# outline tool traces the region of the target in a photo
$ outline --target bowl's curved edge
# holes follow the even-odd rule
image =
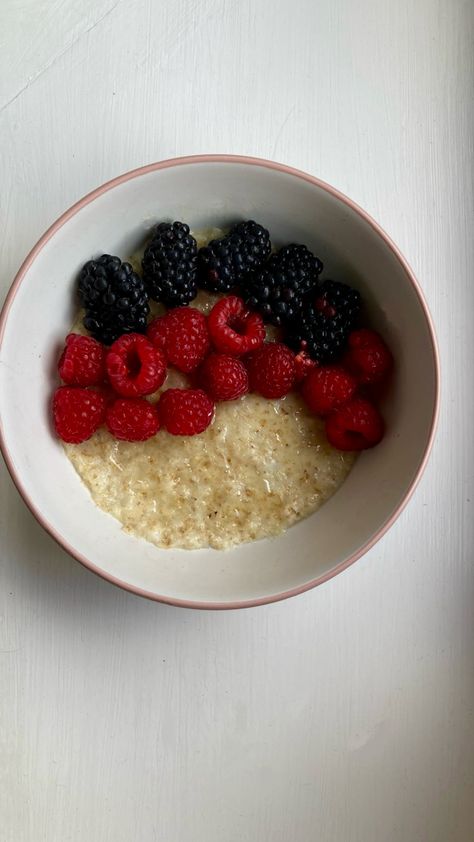
[[[233,163],[260,166],[289,174],[316,185],[347,205],[367,222],[385,242],[401,264],[420,301],[430,334],[435,376],[435,398],[430,429],[424,452],[407,492],[395,510],[373,536],[357,551],[327,573],[300,586],[283,592],[251,600],[219,603],[176,599],[147,591],[131,585],[104,571],[78,552],[64,540],[60,534],[43,516],[29,496],[15,470],[5,439],[0,415],[0,449],[13,482],[26,505],[39,523],[64,550],[88,569],[105,580],[136,595],[155,601],[178,607],[211,610],[218,610],[248,608],[280,601],[305,592],[331,579],[353,564],[367,552],[382,538],[399,516],[411,498],[421,478],[429,458],[437,428],[440,402],[440,363],[438,346],[433,321],[421,287],[406,259],[387,233],[369,214],[350,198],[322,180],[295,168],[266,159],[237,155],[207,154],[167,159],[134,169],[110,180],[87,194],[68,209],[49,227],[28,254],[17,272],[0,313],[0,351],[10,308],[24,276],[40,251],[56,232],[83,207],[105,192],[124,182],[153,171],[188,164],[211,163]]]

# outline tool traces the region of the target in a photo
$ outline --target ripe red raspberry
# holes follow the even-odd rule
[[[197,309],[189,307],[178,307],[153,320],[148,327],[147,334],[150,341],[157,347],[163,349],[168,361],[179,370],[185,373],[193,371],[203,360],[209,351],[210,345],[209,332],[205,315]]]
[[[249,389],[249,383],[247,371],[242,362],[236,358],[225,354],[212,353],[206,358],[199,371],[199,382],[206,393],[215,401],[224,401],[233,400],[247,393]]]
[[[87,336],[71,333],[66,337],[65,346],[58,364],[59,374],[64,383],[69,385],[92,386],[101,384],[105,377],[105,357],[106,349],[96,340]]]
[[[316,414],[323,416],[343,406],[350,401],[355,393],[357,386],[355,379],[340,366],[327,365],[316,368],[311,372],[302,384],[301,393],[309,409]]]
[[[374,331],[367,329],[361,329],[351,332],[348,339],[348,350],[344,358],[343,363],[348,370],[353,374],[360,384],[369,385],[378,383],[387,377],[392,368],[393,360],[391,353],[381,336]]]
[[[331,445],[340,450],[347,451],[357,451],[376,446],[384,436],[384,422],[377,408],[367,400],[360,398],[356,398],[340,409],[329,415],[326,421],[326,435]]]
[[[157,408],[145,399],[139,398],[118,398],[106,408],[106,425],[111,434],[118,439],[133,442],[147,440],[156,434],[160,428],[160,420]]]
[[[169,389],[162,393],[159,403],[159,410],[162,423],[166,430],[173,435],[194,435],[203,432],[210,424],[214,415],[214,404],[204,391],[197,389]]]
[[[60,386],[53,395],[53,419],[55,430],[59,438],[68,443],[79,443],[89,439],[104,421],[106,402],[101,392],[73,386]]]
[[[137,397],[150,394],[157,390],[164,382],[166,375],[166,359],[164,353],[141,334],[131,333],[122,336],[112,344],[106,356],[106,364],[107,372],[110,383],[116,392],[125,397]]]
[[[296,375],[295,355],[285,344],[274,342],[270,342],[248,356],[246,362],[249,378],[250,389],[267,398],[280,398],[287,394],[295,383]]]
[[[250,312],[241,298],[232,295],[219,300],[212,309],[208,317],[208,326],[213,344],[217,351],[235,356],[239,356],[259,348],[263,345],[265,337],[265,329],[263,321],[259,314]]]

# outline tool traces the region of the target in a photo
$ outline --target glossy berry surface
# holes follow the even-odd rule
[[[207,320],[204,314],[195,308],[187,307],[181,307],[169,311],[163,316],[157,318],[150,323],[147,332],[148,339],[157,347],[163,350],[169,363],[184,373],[188,373],[197,368],[204,359],[210,348],[210,339]]]
[[[266,398],[272,399],[284,397],[292,388],[296,379],[295,355],[288,347],[281,343],[271,342],[265,344],[258,350],[250,354],[246,359],[246,364],[248,372],[250,389]]]
[[[168,389],[162,393],[158,407],[163,426],[171,435],[191,436],[201,433],[209,426],[214,416],[214,403],[204,391],[199,389]]]
[[[83,324],[93,337],[104,344],[109,345],[123,334],[133,332],[144,333],[146,329],[147,317],[149,311],[148,298],[143,280],[135,273],[129,263],[122,263],[119,257],[103,254],[99,259],[86,262],[79,275],[78,290],[80,301],[85,310]]]
[[[212,353],[206,358],[199,371],[199,382],[203,390],[215,401],[223,401],[234,400],[249,392],[249,383],[247,371],[244,365],[239,359],[226,354]]]
[[[107,406],[106,415],[106,425],[109,431],[116,439],[131,442],[144,441],[154,436],[160,428],[160,420],[158,411],[156,407],[143,398],[119,398]]]
[[[198,251],[196,241],[190,233],[189,225],[178,221],[170,223],[162,222],[155,228],[152,239],[145,250],[142,263],[144,280],[150,298],[171,307],[187,304],[194,298],[197,292],[197,257]]]
[[[358,451],[373,447],[380,442],[384,434],[384,422],[377,408],[370,401],[360,398],[355,398],[342,408],[329,415],[326,420],[326,433],[328,440],[335,448],[345,451]]]
[[[240,356],[258,348],[263,344],[266,333],[262,318],[259,314],[250,312],[242,299],[236,296],[228,296],[216,302],[208,317],[208,326],[212,343],[217,351],[235,356]]]
[[[106,356],[106,366],[109,383],[118,394],[125,397],[137,397],[151,394],[163,384],[166,376],[166,357],[162,350],[155,347],[144,335],[131,333],[122,336],[113,343]]]
[[[104,380],[105,376],[105,360],[106,350],[103,345],[91,337],[71,333],[66,337],[65,346],[58,364],[59,375],[65,384],[69,385],[88,386],[100,385]]]
[[[89,439],[104,421],[106,402],[104,397],[99,391],[73,386],[60,386],[53,395],[53,423],[58,437],[64,442],[77,444]]]

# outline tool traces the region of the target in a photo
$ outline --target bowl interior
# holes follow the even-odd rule
[[[436,360],[427,314],[405,267],[381,235],[358,211],[322,186],[289,172],[244,162],[206,161],[145,170],[86,201],[58,227],[31,260],[9,306],[1,349],[0,400],[5,451],[16,480],[38,517],[74,554],[105,575],[134,589],[177,602],[231,604],[271,599],[326,576],[364,548],[397,512],[416,476],[429,443],[436,404]],[[324,277],[346,280],[361,290],[371,323],[384,334],[396,358],[396,377],[383,409],[389,431],[379,447],[361,455],[346,482],[321,510],[276,539],[254,542],[226,552],[163,550],[123,533],[118,522],[98,509],[50,431],[49,404],[58,351],[74,317],[74,286],[78,270],[86,260],[104,251],[126,257],[142,244],[152,224],[161,219],[182,219],[195,229],[213,225],[223,226],[243,218],[255,218],[270,229],[274,243],[302,242],[315,251],[325,264]]]

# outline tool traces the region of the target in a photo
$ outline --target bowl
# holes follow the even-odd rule
[[[405,259],[379,225],[351,200],[315,177],[275,162],[236,156],[208,155],[163,161],[128,172],[96,189],[63,214],[45,233],[22,264],[6,300],[0,320],[0,363],[1,446],[6,463],[22,498],[43,527],[77,560],[110,582],[146,597],[184,607],[231,608],[254,606],[292,596],[324,582],[349,566],[378,541],[398,516],[411,495],[426,464],[435,431],[438,406],[439,365],[433,325],[419,285]],[[49,408],[58,350],[74,319],[74,288],[78,270],[86,260],[103,251],[128,257],[143,241],[152,224],[162,219],[184,219],[193,229],[227,225],[241,218],[254,218],[270,229],[274,243],[303,242],[323,259],[328,276],[354,284],[363,294],[371,325],[382,332],[394,354],[397,373],[383,408],[388,434],[378,447],[361,454],[344,484],[320,510],[279,537],[244,544],[228,551],[162,549],[124,533],[117,521],[97,508],[51,431]]]

